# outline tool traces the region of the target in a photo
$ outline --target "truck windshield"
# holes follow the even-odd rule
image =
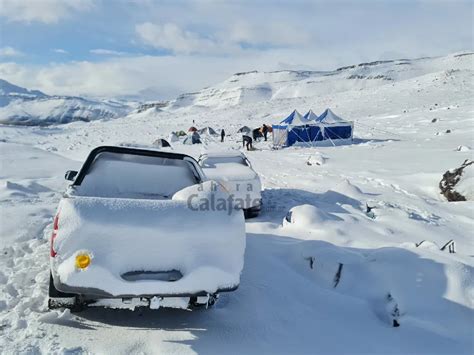
[[[186,187],[197,183],[189,162],[184,160],[176,159],[109,152],[103,152],[96,157],[90,169],[81,184],[77,186],[76,191],[78,195],[84,196],[130,198],[159,199],[170,199],[174,193]]]

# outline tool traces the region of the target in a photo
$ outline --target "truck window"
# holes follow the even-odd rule
[[[80,185],[75,188],[78,195],[85,196],[148,199],[164,199],[171,198],[174,193],[186,187],[197,183],[191,167],[186,160],[174,159],[108,152],[103,152],[96,157],[89,171]]]

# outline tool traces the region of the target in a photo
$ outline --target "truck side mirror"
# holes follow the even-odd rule
[[[74,180],[78,173],[78,171],[77,171],[70,170],[65,173],[65,179],[69,181],[74,181]]]

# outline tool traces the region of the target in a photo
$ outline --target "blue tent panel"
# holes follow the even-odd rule
[[[324,138],[322,132],[321,127],[313,125],[312,125],[310,126],[309,127],[309,135],[310,141],[322,141]]]
[[[291,128],[291,129],[288,133],[288,139],[287,144],[290,146],[294,144],[296,142],[310,142],[311,140],[311,126],[295,126]]]
[[[288,146],[291,146],[296,142],[302,141],[301,140],[299,136],[299,131],[300,131],[299,127],[294,127],[288,132],[287,143]]]
[[[327,126],[324,129],[324,138],[327,139],[350,139],[352,136],[352,128],[351,124],[346,126],[337,126],[333,127]]]

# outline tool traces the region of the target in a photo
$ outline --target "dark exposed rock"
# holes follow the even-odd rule
[[[463,53],[455,55],[454,56],[454,57],[458,57],[467,56],[474,55],[474,53],[470,52],[468,53]]]
[[[473,161],[466,159],[460,167],[455,169],[449,170],[445,172],[442,179],[439,184],[440,189],[442,194],[446,197],[448,201],[466,201],[466,197],[457,192],[455,189],[456,186],[460,180],[462,175],[465,168],[473,164]]]
[[[159,109],[167,106],[168,104],[168,102],[164,101],[162,102],[156,102],[143,104],[138,107],[137,112],[138,113],[140,113],[147,110],[151,108]]]

